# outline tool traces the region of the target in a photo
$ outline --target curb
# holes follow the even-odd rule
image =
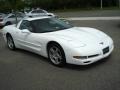
[[[71,20],[69,21],[73,21],[76,20],[74,21],[83,20],[120,20],[120,16],[115,16],[117,17],[73,17],[63,18],[61,19]]]

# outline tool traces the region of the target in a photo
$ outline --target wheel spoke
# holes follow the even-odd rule
[[[53,55],[54,54],[54,50],[52,49],[51,48],[49,52],[51,52],[49,53]]]
[[[57,64],[61,63],[59,62],[61,61],[57,58],[55,58],[56,65]]]
[[[60,59],[62,59],[62,56],[58,53],[56,53],[56,56]]]

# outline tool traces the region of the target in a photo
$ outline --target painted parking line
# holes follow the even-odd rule
[[[65,18],[63,19],[72,20],[120,20],[120,16],[116,16],[114,17],[71,17]]]

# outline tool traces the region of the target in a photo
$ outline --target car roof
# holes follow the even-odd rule
[[[50,16],[41,16],[37,17],[26,17],[22,20],[26,20],[31,21],[40,19],[51,18]]]

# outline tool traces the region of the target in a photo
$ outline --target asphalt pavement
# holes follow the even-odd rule
[[[83,27],[91,27],[96,28],[104,32],[110,36],[111,36],[114,41],[115,46],[114,50],[111,55],[111,56],[93,64],[86,66],[80,66],[67,64],[65,67],[61,68],[56,67],[50,64],[48,60],[47,59],[43,57],[30,52],[18,49],[19,50],[13,51],[9,50],[4,42],[4,41],[1,34],[0,35],[0,90],[120,90],[120,20],[103,20],[101,21],[97,20],[79,21],[81,20],[77,21],[70,21],[73,25]]]
[[[120,10],[95,10],[91,11],[93,10],[89,10],[87,11],[81,11],[67,12],[57,12],[56,14],[60,17],[66,18],[71,17],[110,17],[113,16],[111,17],[115,16],[113,17],[120,16]]]

